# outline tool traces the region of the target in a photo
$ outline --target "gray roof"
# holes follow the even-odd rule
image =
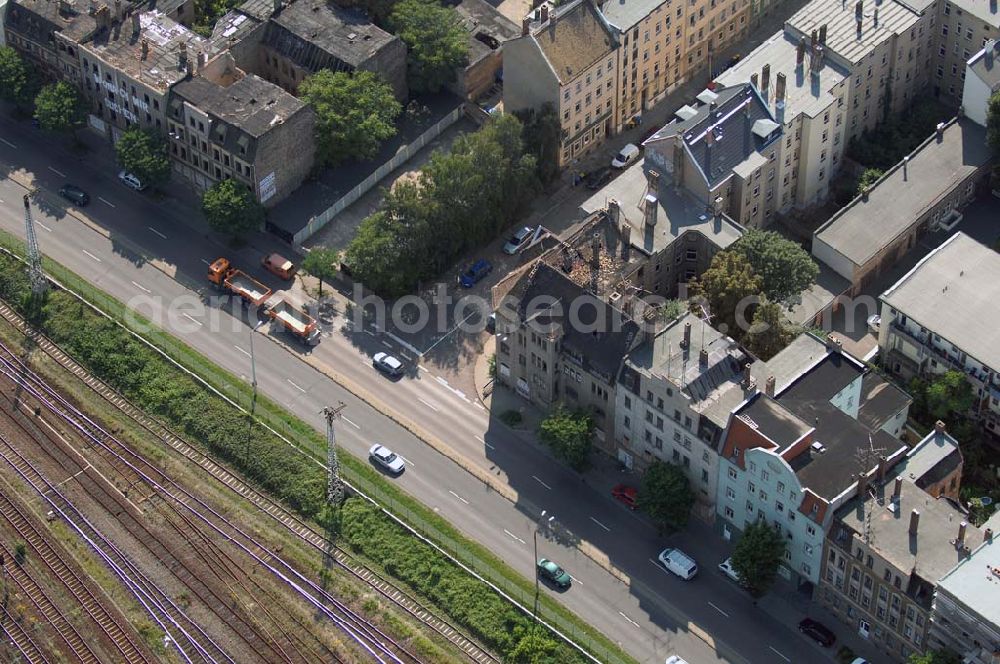
[[[530,37],[535,41],[549,63],[556,77],[563,83],[572,80],[601,59],[612,53],[616,45],[615,38],[598,10],[589,0],[575,0],[550,11],[549,20],[539,28],[533,28]]]
[[[820,361],[828,352],[825,342],[809,333],[802,333],[776,355],[766,362],[767,375],[775,377],[776,393],[780,392],[803,372],[804,368],[812,366]],[[765,384],[758,379],[759,386]]]
[[[848,63],[857,63],[878,45],[889,40],[893,34],[899,34],[910,29],[919,18],[918,12],[930,6],[934,0],[911,0],[906,5],[896,0],[890,0],[878,3],[864,1],[861,38],[858,38],[855,17],[855,3],[842,0],[811,0],[786,22],[796,39],[802,35],[807,36],[825,24],[827,28],[826,50],[842,58]],[[874,19],[874,11],[878,11],[879,18],[877,28]],[[972,0],[984,3],[988,0]]]
[[[717,77],[716,82],[727,87],[749,82],[753,74],[757,74],[759,82],[758,90],[774,116],[779,122],[786,123],[801,114],[814,118],[836,100],[829,91],[849,76],[849,72],[839,65],[827,60],[819,70],[818,82],[808,73],[808,56],[802,72],[796,64],[797,39],[783,31],[779,31],[732,67]],[[774,95],[778,73],[783,73],[786,78],[784,106],[779,108]],[[759,78],[764,65],[770,65],[771,78],[765,96],[763,88],[764,81]]]
[[[812,427],[807,423],[776,401],[761,392],[749,403],[739,411],[738,416],[744,421],[779,446],[779,453],[807,435]]]
[[[221,85],[202,77],[195,77],[177,84],[173,89],[175,94],[211,116],[257,139],[275,126],[281,124],[294,114],[308,106],[278,86],[250,73],[228,86]],[[220,138],[214,125],[210,134],[214,139]]]
[[[874,372],[869,372],[863,377],[861,392],[861,399],[859,404],[858,421],[873,430],[881,427],[909,405],[912,400],[909,395]]]
[[[993,625],[1000,625],[1000,577],[993,573],[994,568],[1000,568],[1000,537],[994,536],[991,540],[982,544],[972,552],[971,556],[962,561],[943,577],[938,584],[938,588],[948,593],[981,617],[984,621]]]
[[[647,230],[644,221],[644,200],[648,189],[647,161],[640,160],[583,203],[580,208],[587,215],[607,208],[610,199],[619,201],[622,219],[632,227],[631,244],[649,256],[663,250],[686,232],[699,232],[721,249],[726,248],[742,235],[743,228],[723,214],[718,217],[706,213],[706,204],[696,199],[685,191],[679,193],[661,178],[657,203],[657,223]]]
[[[832,269],[822,261],[816,261],[819,271],[816,281],[794,298],[791,307],[783,312],[786,319],[798,325],[808,326],[812,324],[817,314],[831,306],[836,297],[844,293],[850,289],[851,283]]]
[[[995,370],[1000,369],[1000,282],[1000,254],[960,232],[950,238],[920,261],[915,267],[882,295],[881,299],[891,307],[901,312],[980,362]]]
[[[601,10],[608,22],[623,33],[627,31],[649,15],[660,6],[665,4],[669,5],[670,0],[608,0],[601,5]]]
[[[951,4],[966,12],[977,19],[989,24],[992,28],[996,29],[1000,28],[1000,11],[995,3],[990,0],[951,0]]]
[[[0,17],[4,22],[6,27],[16,30],[19,34],[28,35],[44,44],[48,42],[48,33],[56,31],[73,41],[80,41],[90,36],[96,28],[96,21],[83,7],[82,1],[78,6],[72,6],[68,13],[59,13],[59,0],[15,0],[6,6],[6,17],[2,16],[2,8],[0,8]]]
[[[344,9],[323,0],[298,0],[270,19],[264,42],[309,71],[315,71],[322,68],[339,69],[338,61],[355,68],[367,61],[371,54],[398,38],[377,27],[362,12]]]
[[[858,196],[816,231],[815,238],[829,245],[857,266],[862,266],[913,226],[921,215],[990,160],[990,151],[985,139],[985,129],[966,118],[960,118],[947,125],[940,137],[933,134],[902,162],[893,167],[870,190],[867,201]]]
[[[919,487],[923,489],[936,483],[947,476],[964,462],[959,445],[955,439],[945,431],[933,430],[908,452],[905,461],[893,471],[896,475],[913,482]]]
[[[995,40],[986,43],[988,48],[992,44],[991,54],[987,54],[987,48],[984,48],[970,58],[968,65],[971,69],[992,91],[996,91],[1000,86],[1000,41]]]
[[[499,49],[502,43],[520,36],[520,27],[501,14],[490,4],[484,0],[462,0],[455,8],[461,18],[462,23],[470,35],[470,52],[469,63],[473,64]]]
[[[714,109],[708,104],[701,103],[696,109],[697,113],[686,119],[675,118],[646,141],[647,146],[675,136],[683,136],[684,146],[711,190],[729,178],[732,172],[746,160],[781,136],[781,127],[775,124],[766,105],[750,84],[746,83],[727,88],[714,90],[717,95]],[[760,120],[771,121],[763,123],[757,124]],[[768,131],[757,131],[761,127]]]

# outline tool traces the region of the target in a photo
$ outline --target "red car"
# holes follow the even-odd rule
[[[612,497],[624,504],[630,509],[636,509],[637,505],[637,489],[628,485],[620,484],[612,488]]]

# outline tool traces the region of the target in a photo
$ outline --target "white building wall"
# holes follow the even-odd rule
[[[965,116],[982,126],[986,127],[987,109],[988,103],[991,93],[989,86],[973,72],[972,68],[967,65],[962,97],[962,106],[964,110]],[[973,58],[980,57],[981,52]]]

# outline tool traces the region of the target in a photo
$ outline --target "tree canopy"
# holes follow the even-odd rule
[[[765,521],[761,519],[756,521],[746,528],[733,550],[732,565],[740,578],[741,583],[755,596],[760,596],[768,590],[774,581],[778,567],[784,555],[786,544],[785,538]]]
[[[6,101],[20,104],[25,102],[29,86],[29,70],[19,55],[14,49],[4,45],[0,50],[0,98]]]
[[[449,152],[435,151],[421,169],[415,181],[400,181],[387,193],[380,209],[362,222],[346,253],[345,260],[355,280],[386,297],[394,297],[410,291],[422,281],[439,274],[465,252],[494,238],[525,211],[538,187],[534,157],[525,154],[520,122],[511,114],[492,119],[477,132],[461,136],[454,141]]]
[[[754,312],[750,328],[744,336],[743,342],[750,351],[761,360],[769,360],[791,342],[797,332],[785,320],[782,307],[772,302],[765,300],[759,304]]]
[[[35,109],[34,116],[43,130],[54,132],[67,132],[83,119],[83,108],[77,90],[66,81],[60,81],[54,84],[47,85],[41,89],[35,99]]]
[[[971,385],[962,372],[952,370],[944,373],[929,382],[923,392],[928,414],[937,419],[947,420],[957,416],[961,417],[974,405],[975,397]]]
[[[390,27],[407,45],[408,80],[410,88],[416,92],[437,92],[443,87],[456,79],[458,69],[468,63],[469,34],[462,24],[461,17],[455,9],[443,6],[436,0],[402,0],[393,7],[389,20]]]
[[[872,186],[883,176],[884,172],[883,170],[876,168],[866,168],[859,178],[856,193],[859,195],[863,194],[866,189]]]
[[[303,260],[302,269],[308,274],[319,279],[319,295],[322,296],[323,284],[324,280],[329,280],[335,277],[337,272],[338,251],[327,248],[314,248],[308,252]]]
[[[637,497],[637,507],[649,515],[657,524],[661,531],[668,529],[678,530],[684,527],[688,522],[695,498],[687,477],[678,466],[656,460],[644,473]]]
[[[402,110],[401,104],[395,99],[391,86],[377,73],[359,70],[352,73],[323,69],[304,79],[299,88],[300,97],[312,106],[316,115],[315,131],[318,161],[327,165],[336,165],[348,160],[363,161],[374,157],[383,142],[394,136],[397,130],[394,122]]]
[[[239,238],[248,232],[261,228],[265,216],[263,207],[256,201],[247,186],[233,179],[226,179],[214,185],[202,195],[202,209],[211,228],[218,232],[224,233],[234,238]]]
[[[942,650],[929,650],[923,653],[912,653],[907,660],[908,664],[959,664],[962,660],[960,656],[953,652]]]
[[[996,91],[989,99],[987,111],[987,139],[988,143],[995,154],[1000,154],[1000,91]]]
[[[143,184],[155,187],[164,183],[169,179],[171,172],[171,167],[167,152],[167,146],[162,136],[134,127],[123,132],[115,146],[118,161],[124,170],[136,176]]]
[[[544,184],[548,184],[554,181],[559,175],[559,153],[562,136],[561,120],[554,105],[547,102],[537,111],[531,108],[515,113],[523,124],[523,139],[526,146],[533,151],[537,161],[538,178]]]
[[[749,229],[730,247],[729,251],[742,254],[748,261],[753,270],[762,279],[761,288],[766,297],[773,302],[782,303],[786,302],[814,283],[819,272],[819,268],[808,253],[797,244],[785,238],[775,231],[764,231],[756,229]]]
[[[539,430],[539,439],[545,444],[550,447],[555,455],[576,470],[585,470],[589,464],[589,457],[592,447],[594,424],[590,414],[582,411],[571,411],[561,404],[553,408],[548,416],[541,422]]]
[[[695,293],[707,300],[712,315],[711,324],[722,333],[740,338],[744,332],[736,319],[738,310],[744,318],[753,315],[753,306],[762,290],[763,280],[754,271],[750,263],[742,253],[731,251],[723,251],[714,256],[709,268],[703,273],[694,286]],[[738,322],[749,323],[748,320]]]

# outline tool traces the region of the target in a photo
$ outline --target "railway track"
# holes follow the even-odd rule
[[[42,650],[38,647],[25,629],[14,617],[2,603],[0,603],[0,632],[6,637],[5,641],[12,645],[26,662],[30,664],[48,664],[49,661]],[[15,657],[11,656],[8,661],[17,661]],[[0,646],[0,653],[4,652],[5,648]]]
[[[39,349],[83,382],[90,389],[128,417],[149,433],[169,446],[237,495],[250,502],[289,533],[324,555],[330,556],[338,566],[373,589],[382,597],[404,611],[459,648],[469,660],[478,664],[499,664],[500,660],[434,611],[405,591],[365,565],[354,556],[331,542],[313,527],[292,514],[280,504],[248,485],[226,469],[186,442],[167,427],[149,416],[113,389],[91,374],[46,337],[32,328],[4,303],[0,303],[0,315],[36,344]],[[0,357],[23,373],[32,370],[4,344],[0,344]],[[127,483],[129,492],[139,489],[141,485],[137,478]],[[143,494],[139,500],[152,500],[156,494]]]

